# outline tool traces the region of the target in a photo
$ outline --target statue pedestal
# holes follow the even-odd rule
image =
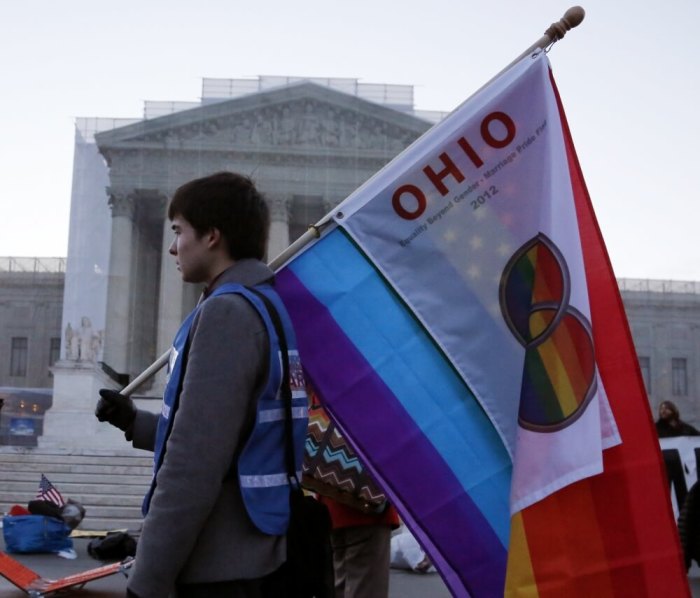
[[[93,362],[70,361],[64,360],[53,365],[52,372],[54,377],[53,404],[44,417],[43,435],[38,439],[39,447],[72,449],[81,448],[101,449],[108,448],[119,448],[124,449],[130,446],[124,438],[124,433],[107,423],[99,422],[94,414],[100,388],[118,388],[114,381],[110,378]]]

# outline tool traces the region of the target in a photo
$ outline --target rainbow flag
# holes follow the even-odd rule
[[[654,596],[662,586],[668,595],[688,595],[660,454],[617,287],[580,172],[546,56],[541,53],[517,63],[406,150],[338,207],[321,239],[308,246],[278,272],[277,285],[293,319],[305,368],[324,405],[431,557],[454,596]]]

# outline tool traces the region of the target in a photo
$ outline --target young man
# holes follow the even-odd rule
[[[248,177],[223,172],[189,182],[177,190],[167,212],[175,236],[170,249],[184,281],[206,284],[200,303],[183,324],[174,341],[169,367],[169,376],[160,417],[136,408],[130,398],[103,388],[95,416],[122,429],[136,448],[154,450],[154,481],[144,501],[145,518],[137,550],[136,563],[128,583],[128,595],[140,598],[166,598],[174,591],[179,598],[258,597],[261,579],[278,569],[285,559],[285,535],[288,519],[289,489],[285,465],[285,409],[279,393],[281,380],[280,351],[274,327],[264,303],[245,287],[257,287],[273,302],[281,319],[289,349],[292,381],[300,375],[294,335],[286,311],[270,285],[274,274],[263,262],[269,226],[269,212],[264,200]],[[297,467],[301,460],[306,424],[306,399],[303,389],[292,388]]]

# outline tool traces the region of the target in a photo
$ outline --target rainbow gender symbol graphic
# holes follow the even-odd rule
[[[565,259],[552,241],[541,232],[518,249],[506,264],[500,281],[499,296],[502,314],[511,332],[525,349],[525,353],[519,409],[519,423],[523,428],[540,432],[552,432],[568,426],[581,416],[596,390],[596,368],[590,323],[579,311],[569,304],[571,284]]]

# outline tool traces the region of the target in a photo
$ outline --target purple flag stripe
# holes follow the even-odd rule
[[[282,296],[298,331],[300,352],[310,379],[341,428],[363,431],[359,439],[357,433],[352,440],[363,461],[385,490],[419,539],[428,550],[452,591],[457,595],[491,596],[503,594],[507,552],[487,521],[441,457],[371,366],[348,339],[324,306],[309,291],[288,267],[277,275],[277,288]],[[333,368],[315,366],[330,363],[336,364]],[[381,476],[380,472],[390,472],[390,477]],[[400,438],[402,443],[398,445],[391,441]]]

